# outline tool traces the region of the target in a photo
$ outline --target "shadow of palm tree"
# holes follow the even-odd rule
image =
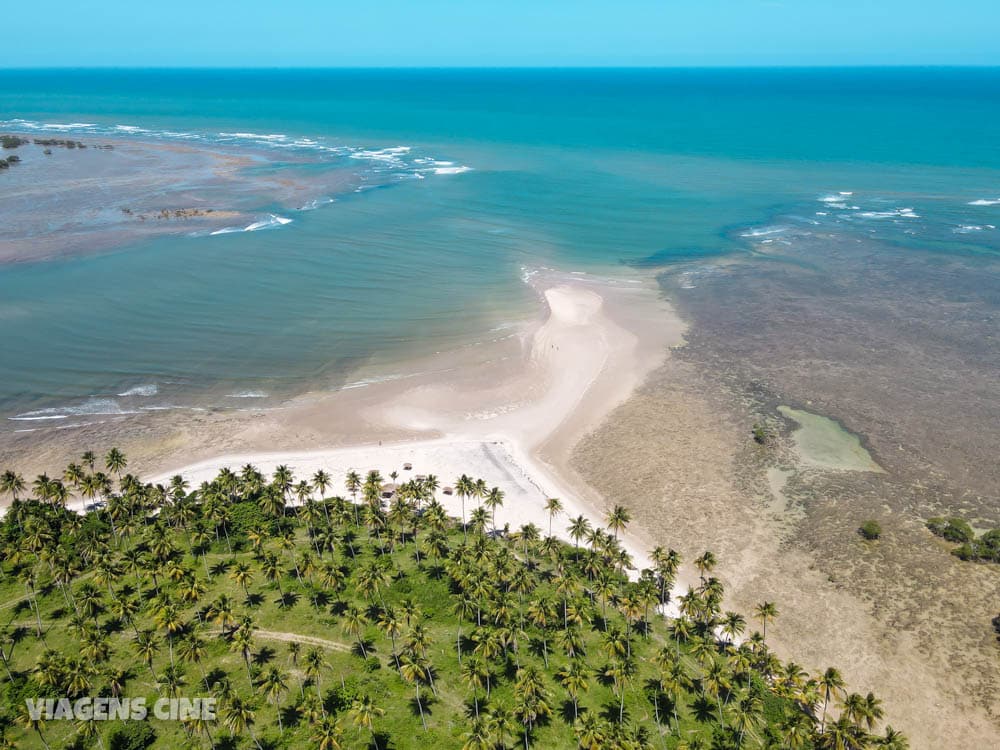
[[[227,560],[221,560],[210,566],[210,571],[213,578],[215,577],[222,576],[229,572],[231,565],[231,561]]]
[[[276,653],[273,648],[266,646],[261,646],[252,658],[252,664],[259,666],[263,666],[272,661],[275,657]]]
[[[360,642],[356,641],[351,648],[351,653],[362,658],[366,658],[375,655],[376,651],[374,642],[370,639],[365,639]],[[362,649],[362,642],[364,647]]]
[[[257,608],[263,605],[264,599],[262,594],[256,592],[252,592],[246,596],[244,603],[248,608]]]
[[[297,604],[301,596],[297,592],[285,591],[276,601],[277,606],[282,609],[287,609]]]
[[[691,710],[696,720],[702,723],[710,723],[716,719],[716,705],[705,696],[700,696],[691,703]]]

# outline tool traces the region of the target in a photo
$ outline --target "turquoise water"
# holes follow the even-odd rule
[[[1000,70],[856,70],[512,71],[0,71],[0,129],[159,139],[280,150],[360,174],[386,187],[343,195],[313,211],[263,202],[259,208],[294,220],[268,231],[145,240],[89,256],[0,267],[0,409],[9,430],[63,418],[191,404],[246,404],[235,395],[267,394],[273,399],[314,387],[342,387],[360,367],[377,363],[388,372],[405,357],[502,335],[504,324],[530,312],[533,300],[522,275],[539,266],[596,271],[650,267],[749,252],[757,241],[779,241],[786,225],[815,226],[817,232],[972,256],[996,257],[1000,243]]]

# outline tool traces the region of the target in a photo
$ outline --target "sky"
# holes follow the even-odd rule
[[[388,67],[629,66],[1000,65],[1000,1],[992,0],[616,0],[254,0],[45,0],[44,9],[22,0],[11,0],[4,9],[4,34],[0,52],[0,67]]]

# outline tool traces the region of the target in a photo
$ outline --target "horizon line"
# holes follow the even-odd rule
[[[495,71],[514,70],[563,71],[584,70],[588,71],[615,70],[807,70],[879,69],[883,70],[974,69],[981,70],[1000,69],[999,63],[928,63],[888,64],[866,63],[789,65],[781,64],[711,64],[689,65],[466,65],[290,65],[286,66],[252,65],[106,65],[0,66],[0,72],[33,71],[99,71],[122,70],[173,71],[356,71]]]

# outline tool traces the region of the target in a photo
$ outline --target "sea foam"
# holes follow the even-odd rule
[[[119,403],[113,399],[101,398],[92,398],[81,404],[73,406],[51,407],[27,412],[7,418],[14,421],[33,421],[60,420],[75,416],[118,415],[126,415],[140,413],[133,410],[123,409]]]
[[[251,232],[275,228],[286,225],[292,222],[292,219],[276,215],[271,213],[266,219],[256,221],[244,227],[225,227],[211,232],[210,236],[234,233],[247,232]]]
[[[117,394],[120,397],[147,397],[156,395],[159,389],[156,384],[145,384],[132,387],[122,392]]]

